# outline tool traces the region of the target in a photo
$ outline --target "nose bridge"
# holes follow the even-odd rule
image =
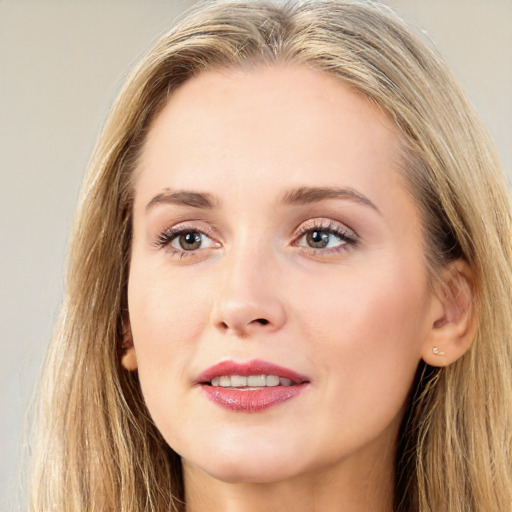
[[[244,335],[263,329],[267,332],[279,329],[285,321],[285,311],[278,288],[278,281],[279,271],[277,258],[269,241],[248,235],[240,238],[227,250],[222,264],[221,281],[217,290],[212,311],[212,323],[219,329]]]
[[[227,284],[231,284],[236,289],[240,283],[250,284],[253,280],[252,292],[258,291],[260,282],[260,278],[267,274],[271,274],[273,270],[272,252],[270,249],[268,240],[252,237],[248,234],[235,243],[232,247],[226,259],[225,279]],[[247,287],[242,287],[247,291]]]

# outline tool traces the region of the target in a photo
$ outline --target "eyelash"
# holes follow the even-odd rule
[[[308,233],[316,231],[324,232],[337,237],[344,243],[342,245],[332,248],[317,248],[305,246],[302,246],[303,249],[314,255],[327,255],[339,253],[355,246],[358,242],[358,238],[356,233],[346,227],[331,221],[324,221],[313,220],[303,223],[298,229],[298,236],[293,244],[294,246],[298,246],[301,239]]]
[[[199,229],[195,226],[183,224],[169,228],[160,233],[155,241],[154,245],[159,248],[166,248],[167,252],[172,256],[178,256],[182,258],[193,256],[198,250],[190,250],[190,251],[175,249],[170,244],[181,235],[189,233],[197,233],[212,239],[213,233],[203,229]]]
[[[305,246],[300,246],[310,254],[319,255],[325,255],[338,253],[347,250],[357,244],[358,240],[357,234],[353,231],[349,229],[331,221],[325,222],[326,221],[311,220],[301,225],[297,231],[297,236],[292,245],[298,247],[300,242],[304,236],[311,232],[318,231],[333,235],[339,238],[344,244],[333,248],[317,248]],[[193,256],[201,249],[191,250],[177,249],[169,246],[175,239],[184,234],[191,233],[197,233],[212,239],[213,233],[208,230],[199,229],[195,226],[180,224],[180,225],[166,229],[158,235],[154,243],[157,248],[165,248],[171,256],[178,256],[182,258]]]

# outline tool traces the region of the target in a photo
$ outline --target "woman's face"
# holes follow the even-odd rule
[[[204,72],[178,89],[151,126],[135,177],[134,227],[128,292],[130,321],[142,390],[152,418],[171,447],[182,456],[185,466],[222,480],[268,482],[363,461],[370,465],[393,445],[417,365],[427,347],[438,309],[428,286],[424,260],[424,246],[417,207],[400,179],[397,135],[391,123],[375,106],[329,75],[299,67],[275,67]]]

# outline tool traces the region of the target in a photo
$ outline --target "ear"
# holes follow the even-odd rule
[[[477,324],[476,320],[474,283],[472,272],[468,264],[462,260],[456,260],[448,265],[441,273],[441,278],[436,286],[436,293],[434,297],[431,331],[422,348],[422,359],[431,366],[448,366],[462,356],[470,347],[476,331]]]
[[[131,330],[131,326],[128,319],[123,322],[123,351],[121,359],[121,363],[124,368],[129,371],[134,371],[138,368],[136,355],[133,343],[133,339]]]

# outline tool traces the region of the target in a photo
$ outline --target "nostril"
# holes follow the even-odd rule
[[[265,318],[256,318],[246,323],[239,323],[235,321],[231,323],[225,321],[221,321],[216,324],[218,328],[219,328],[223,331],[239,331],[241,332],[247,329],[251,330],[250,329],[251,326],[255,326],[255,324],[259,324],[263,326],[271,325],[271,322]]]

